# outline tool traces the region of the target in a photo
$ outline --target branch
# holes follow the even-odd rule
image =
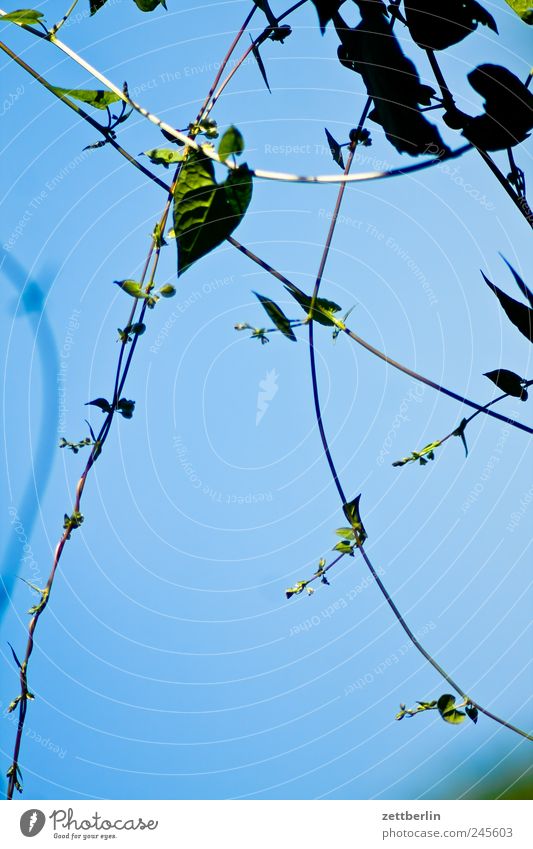
[[[329,317],[333,325],[371,353],[408,376],[476,410],[476,414],[482,413],[506,423],[529,434],[533,434],[533,428],[506,416],[501,415],[489,409],[490,405],[482,405],[456,393],[437,383],[391,358],[352,331],[341,321],[331,315]],[[254,262],[281,282],[297,288],[288,278],[230,235],[226,240]]]
[[[161,130],[191,149],[202,152],[206,157],[224,166],[230,170],[238,170],[239,166],[229,158],[224,161],[208,146],[198,144],[191,136],[177,130],[130,98],[128,94],[91,65],[63,42],[51,34],[45,34],[31,26],[18,23],[16,25],[37,37],[50,42],[67,55],[132,108]],[[437,166],[443,162],[455,158],[472,149],[472,144],[467,144],[443,156],[436,157],[428,161],[385,171],[374,171],[351,174],[301,175],[257,169],[249,169],[250,175],[258,179],[286,182],[314,184],[342,184],[350,182],[364,182],[373,180],[386,179],[418,172]],[[0,8],[0,16],[6,13]]]

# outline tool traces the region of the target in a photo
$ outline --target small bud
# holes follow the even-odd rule
[[[171,298],[176,294],[176,290],[174,286],[170,284],[167,284],[159,289],[161,295],[166,298]]]

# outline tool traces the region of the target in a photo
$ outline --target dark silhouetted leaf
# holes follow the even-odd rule
[[[281,309],[275,302],[256,292],[253,293],[259,300],[270,318],[275,325],[286,337],[292,341],[296,341],[296,337],[291,328],[290,322]]]
[[[110,91],[104,90],[85,90],[69,89],[53,86],[52,88],[54,92],[68,96],[99,109],[105,109],[110,105],[117,102],[121,99],[118,95]]]
[[[478,720],[478,709],[474,705],[468,704],[465,708],[465,712],[468,717],[476,724]]]
[[[342,153],[342,149],[340,145],[329,132],[325,127],[325,131],[328,143],[334,162],[336,162],[343,171],[345,166]]]
[[[533,6],[530,0],[505,0],[508,4],[525,23],[531,25],[533,24]]]
[[[499,369],[483,374],[505,393],[514,397],[517,397],[524,401],[527,400],[528,394],[523,385],[525,381],[512,371],[505,369]]]
[[[90,13],[91,17],[93,15],[103,7],[107,1],[108,0],[90,0]]]
[[[469,456],[468,455],[468,448],[465,435],[465,432],[468,422],[466,418],[463,418],[459,426],[453,431],[453,435],[460,438],[463,444],[465,451],[465,457]]]
[[[240,155],[244,150],[244,140],[239,130],[231,125],[221,138],[218,149],[218,155],[224,163],[230,155]]]
[[[270,94],[271,91],[267,76],[265,67],[257,45],[252,41],[252,52],[255,59],[258,65],[261,75]]]
[[[455,705],[455,696],[448,694],[444,694],[437,700],[437,708],[442,718],[447,722],[453,724],[457,724],[461,723],[465,720],[466,716],[463,712],[458,710]]]
[[[361,495],[359,495],[350,502],[345,503],[343,506],[344,513],[354,531],[357,544],[361,545],[368,537],[361,518],[359,506]]]
[[[529,302],[530,306],[533,307],[533,293],[528,287],[513,267],[504,256],[500,254],[502,258],[511,272],[519,288]]]
[[[476,29],[479,23],[489,27],[493,32],[498,32],[496,24],[492,16],[475,0],[434,0],[430,3],[425,0],[404,0],[405,15],[412,39],[422,48],[438,50],[444,49],[459,42]]]
[[[344,0],[311,0],[317,11],[321,33],[324,34],[327,25],[333,18],[338,11]]]
[[[457,129],[461,128],[463,136],[473,144],[482,149],[492,151],[509,148],[525,140],[533,126],[533,95],[517,77],[504,67],[491,64],[483,64],[467,75],[471,85],[485,100],[485,112],[481,115],[472,117],[454,108],[447,111],[444,118],[448,125]]]
[[[270,26],[277,27],[278,22],[270,7],[268,0],[254,0],[255,5],[262,11],[263,11],[267,19]]]
[[[430,105],[431,98],[435,93],[431,87],[422,84],[415,66],[404,54],[397,39],[392,32],[385,5],[377,0],[360,4],[362,22],[352,30],[348,28],[339,14],[335,15],[335,26],[341,42],[338,51],[339,61],[347,68],[362,75],[368,95],[373,99],[374,108],[368,117],[382,126],[389,142],[400,152],[405,152],[413,156],[428,153],[443,155],[448,151],[437,128],[427,120],[418,105]]]
[[[39,11],[31,9],[18,9],[0,16],[0,21],[12,22],[25,25],[32,25],[38,23],[43,16],[43,13]]]
[[[215,183],[213,162],[199,152],[191,151],[181,172],[174,191],[174,227],[178,248],[178,274],[180,275],[196,261],[219,245],[235,230],[245,213],[252,196],[252,178],[246,165],[230,172],[225,182],[221,184]]]
[[[98,398],[84,404],[87,405],[96,406],[102,410],[102,412],[107,413],[111,412],[111,407],[108,401],[104,398]]]
[[[320,297],[316,299],[312,317],[314,321],[326,326],[330,326],[334,324],[332,318],[336,312],[340,311],[341,307],[334,302]],[[312,297],[308,296],[293,284],[286,283],[285,288],[308,314],[312,301]]]
[[[533,343],[533,309],[517,301],[509,296],[495,285],[489,281],[483,272],[481,272],[485,281],[497,297],[503,309],[510,320],[520,331],[524,335]]]
[[[123,398],[118,401],[117,408],[118,412],[126,419],[130,419],[132,418],[135,406],[135,401]]]
[[[8,642],[9,647],[11,651],[16,664],[19,669],[21,668],[21,664],[14,649],[12,645]]]
[[[158,5],[162,5],[167,10],[166,0],[133,0],[139,9],[143,12],[150,12],[155,10]]]

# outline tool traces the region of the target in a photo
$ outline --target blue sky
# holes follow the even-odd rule
[[[321,449],[312,403],[307,335],[300,330],[297,345],[275,335],[265,347],[232,329],[237,322],[265,323],[252,289],[272,297],[294,318],[302,317],[279,283],[226,244],[180,277],[176,298],[158,303],[141,341],[124,395],[137,401],[134,418],[117,422],[83,496],[84,525],[68,543],[48,611],[40,621],[29,681],[37,697],[28,714],[22,761],[27,798],[436,798],[466,792],[483,774],[526,759],[526,742],[488,720],[453,728],[431,714],[396,723],[398,703],[436,697],[450,689],[411,647],[358,558],[344,560],[314,595],[285,600],[285,588],[310,575],[336,542],[334,530],[345,523]],[[109,148],[82,153],[97,135],[19,69],[1,60],[7,95],[2,146],[2,234],[9,258],[2,267],[3,444],[1,532],[4,571],[22,556],[20,576],[44,582],[84,457],[56,448],[60,436],[75,440],[87,436],[85,401],[111,393],[118,327],[123,326],[131,303],[111,281],[138,277],[165,195]],[[468,460],[458,440],[450,440],[426,467],[392,468],[391,462],[451,431],[464,415],[460,405],[392,370],[344,337],[332,343],[330,330],[316,327],[318,368],[325,427],[348,496],[361,492],[369,555],[412,628],[441,663],[478,702],[519,725],[531,727],[530,618],[531,461],[527,435],[481,415],[470,426]],[[389,355],[483,404],[495,394],[484,372],[503,366],[531,378],[530,345],[504,316],[478,269],[516,298],[518,291],[497,252],[501,251],[533,286],[529,228],[482,162],[472,151],[458,161],[410,176],[349,186],[324,279],[323,294],[349,309],[351,328]],[[321,38],[310,3],[291,17],[293,32],[284,45],[268,42],[261,48],[273,95],[268,95],[254,61],[246,62],[212,113],[222,128],[235,123],[245,136],[247,162],[256,167],[309,174],[334,172],[323,129],[342,139],[356,123],[365,100],[361,79],[338,64],[334,31]],[[63,30],[63,39],[154,113],[180,128],[194,118],[229,42],[250,8],[248,2],[178,3],[144,16],[130,0],[111,1],[92,19],[82,9]],[[292,185],[256,180],[251,208],[235,236],[307,291],[313,285],[337,187]],[[461,106],[475,114],[482,106],[465,77],[479,62],[497,62],[526,78],[530,32],[503,1],[485,4],[497,20],[500,37],[483,28],[441,56],[443,71]],[[1,38],[55,85],[96,88],[87,74],[52,47],[6,25]],[[2,712],[16,692],[17,680],[7,641],[22,651],[32,593],[17,581],[0,632]],[[120,131],[120,143],[134,154],[163,144],[158,130],[134,114]],[[370,122],[374,145],[361,149],[358,171],[406,164]],[[398,35],[425,82],[432,82],[426,58],[398,26]],[[177,282],[174,243],[162,253],[159,283]],[[7,768],[15,727],[4,714],[0,723],[0,749]],[[509,398],[499,410],[531,424],[529,405]],[[39,6],[50,21],[60,18],[64,5],[52,1]],[[527,141],[515,153],[527,172],[532,146]],[[462,140],[444,127],[441,133],[454,148]],[[248,31],[255,35],[264,24],[258,12]]]

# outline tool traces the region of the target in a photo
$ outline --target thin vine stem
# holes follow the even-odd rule
[[[49,33],[42,33],[37,29],[29,25],[13,22],[18,26],[39,38],[49,41],[114,93],[124,102],[160,129],[186,146],[202,153],[208,158],[223,165],[230,170],[236,170],[240,167],[230,158],[223,160],[210,147],[198,144],[193,137],[175,129],[132,99],[126,92],[111,81],[62,41]],[[457,158],[474,147],[469,143],[440,157],[435,157],[427,161],[386,171],[374,171],[349,174],[301,175],[283,172],[249,168],[250,175],[258,179],[286,182],[310,184],[338,184],[350,182],[364,182],[374,180],[387,179],[423,171],[437,166],[446,161]],[[6,13],[0,9],[0,16]]]
[[[331,316],[332,323],[342,332],[375,356],[403,373],[445,395],[476,410],[476,414],[483,413],[529,434],[533,434],[533,428],[509,417],[497,413],[490,409],[490,405],[481,405],[448,389],[393,359],[358,335],[343,323]],[[225,240],[282,283],[294,286],[288,278],[232,236]]]
[[[22,68],[46,89],[67,106],[97,131],[103,135],[105,140],[131,164],[158,185],[162,188],[168,191],[170,187],[163,181],[143,165],[128,152],[110,135],[109,131],[95,120],[78,105],[65,95],[56,90],[53,86],[32,67],[19,56],[15,53],[4,43],[0,41],[0,49],[5,53],[17,64]]]
[[[514,189],[487,151],[476,145],[472,145],[476,150],[520,212],[531,228],[533,228],[533,213],[525,197]],[[435,53],[432,49],[427,49],[426,52],[433,72],[441,93],[443,104],[447,107],[454,107],[455,103],[453,96],[446,82]]]
[[[18,699],[18,720],[12,760],[8,775],[7,799],[12,800],[15,789],[20,786],[19,777],[20,773],[19,758],[27,711],[27,705],[29,696],[27,670],[34,645],[34,635],[40,617],[48,604],[55,577],[65,545],[70,538],[74,526],[65,521],[65,528],[55,549],[51,570],[46,584],[41,594],[41,601],[28,626],[28,638],[23,662],[19,664],[19,674],[20,692]],[[127,332],[122,338],[115,374],[111,410],[107,415],[91,448],[90,455],[76,487],[75,498],[72,516],[79,515],[84,488],[89,472],[100,455],[109,434],[112,423],[132,362],[139,336],[135,334],[123,367],[123,360],[128,338]],[[162,214],[159,221],[159,233],[164,232],[176,183],[181,169],[181,162],[176,169],[170,188],[141,165],[119,145],[114,146],[128,161],[137,166],[152,179],[168,190],[168,197]],[[143,286],[152,260],[152,268],[145,291],[150,292],[153,287],[161,249],[161,241],[152,236],[150,246],[139,283]],[[105,129],[67,98],[59,95],[60,99],[107,137]],[[45,80],[6,47],[5,51],[46,88],[57,94]],[[224,60],[223,65],[227,64],[232,52],[246,28],[244,23]],[[127,328],[133,321],[137,308],[136,299],[129,313]],[[148,301],[144,298],[140,313],[139,322],[144,319]]]
[[[324,450],[343,508],[347,502],[331,454],[323,423],[316,371],[313,337],[313,325],[312,310],[319,291],[344,193],[344,184],[339,190],[317,275],[311,305],[309,326],[310,359],[315,411]],[[414,646],[448,684],[471,705],[495,721],[527,739],[533,742],[533,735],[517,727],[487,710],[472,700],[425,648],[416,637],[393,600],[370,560],[361,541],[357,546],[365,563],[396,619]],[[368,101],[359,123],[358,130],[362,127],[368,111]],[[345,167],[345,173],[349,171],[353,157],[353,147]],[[482,407],[476,412],[482,412]]]

